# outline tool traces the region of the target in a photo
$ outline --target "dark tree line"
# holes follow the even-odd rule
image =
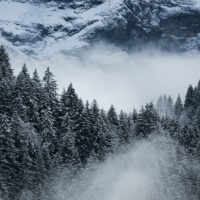
[[[31,196],[32,199],[41,199],[41,195],[45,193],[45,186],[49,176],[56,168],[67,168],[71,170],[71,175],[75,174],[89,162],[96,161],[101,162],[114,152],[122,150],[126,145],[131,143],[136,140],[147,137],[152,134],[162,134],[167,132],[188,150],[192,155],[199,156],[200,101],[200,84],[195,88],[189,87],[184,104],[184,106],[179,95],[174,105],[171,97],[161,97],[158,102],[158,110],[155,109],[153,103],[149,103],[140,110],[138,114],[136,110],[128,114],[122,111],[118,114],[112,104],[108,112],[100,108],[96,100],[91,103],[82,101],[78,96],[72,84],[59,96],[57,92],[57,84],[53,74],[48,67],[41,81],[36,69],[31,77],[25,64],[21,72],[15,77],[9,61],[9,57],[4,47],[0,46],[0,51],[0,197],[9,200],[26,199],[25,196]],[[27,195],[26,191],[31,191]],[[161,116],[158,115],[162,111]]]

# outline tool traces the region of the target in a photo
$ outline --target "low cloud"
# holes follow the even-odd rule
[[[171,94],[175,99],[179,92],[183,98],[189,84],[195,84],[198,82],[200,75],[200,59],[198,56],[194,56],[182,54],[172,54],[160,52],[153,49],[143,52],[129,54],[116,47],[110,45],[100,44],[91,49],[80,52],[76,55],[55,55],[50,58],[45,58],[42,60],[12,57],[12,63],[18,73],[23,62],[26,62],[31,73],[35,67],[42,76],[45,69],[49,66],[55,75],[58,82],[60,92],[61,91],[68,86],[70,82],[72,82],[79,96],[86,100],[92,101],[95,97],[99,103],[99,105],[107,109],[112,104],[114,104],[118,110],[123,109],[130,112],[134,107],[139,108],[147,102],[156,100],[161,93]]]
[[[78,176],[71,181],[67,181],[63,180],[64,175],[66,172],[64,171],[60,179],[57,177],[50,187],[50,192],[53,187],[55,191],[51,196],[53,200],[74,200],[78,199],[83,200],[162,200],[175,200],[180,199],[182,200],[195,199],[195,193],[190,192],[193,186],[191,180],[184,177],[188,171],[196,177],[199,173],[199,166],[196,162],[189,159],[182,152],[181,156],[177,154],[177,148],[180,148],[173,141],[166,137],[160,136],[143,141],[138,142],[134,145],[131,145],[131,148],[126,152],[114,155],[104,162],[100,164],[90,165]],[[182,159],[182,164],[180,164],[180,159]]]

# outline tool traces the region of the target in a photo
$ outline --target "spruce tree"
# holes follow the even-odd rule
[[[42,140],[42,144],[46,143],[49,147],[49,148],[53,148],[51,150],[49,149],[51,153],[52,156],[54,151],[54,149],[53,151],[54,147],[52,147],[54,142],[55,142],[56,138],[56,131],[54,127],[54,119],[52,115],[52,113],[50,109],[51,108],[47,108],[42,111],[41,122],[41,126],[42,130],[41,134]]]
[[[167,112],[166,110],[167,116],[169,116],[171,118],[175,117],[174,116],[174,109],[173,100],[171,96],[169,95],[168,99],[167,100]]]
[[[20,115],[20,116],[25,122],[32,121],[33,121],[33,116],[36,111],[35,112],[35,108],[32,96],[32,82],[27,68],[25,64],[24,64],[21,71],[18,75],[16,79],[15,90],[15,102],[13,103],[17,103],[19,107],[20,103],[22,107],[21,109],[26,111],[26,116]],[[18,101],[17,99],[18,97]],[[18,114],[20,114],[19,112]],[[19,109],[20,111],[20,108]]]
[[[119,117],[120,135],[119,137],[121,145],[128,143],[130,138],[129,137],[129,128],[127,115],[122,111],[121,110]]]
[[[191,84],[188,88],[185,99],[184,105],[184,109],[186,109],[190,108],[193,104],[194,92],[194,90]]]
[[[138,136],[141,137],[145,137],[149,136],[152,132],[157,130],[158,126],[158,120],[159,118],[157,113],[152,103],[148,104],[147,103],[144,109],[143,107],[138,115],[138,118],[136,124],[136,131]]]
[[[7,51],[6,53],[6,49],[2,46],[0,46],[0,80],[5,79],[12,80],[13,78],[13,71],[10,64],[10,60]]]
[[[10,64],[9,57],[4,47],[2,46],[0,46],[0,113],[3,114],[8,114],[10,117],[12,114],[12,107],[13,95],[13,91],[15,80],[14,76],[13,75],[13,71]]]
[[[174,108],[175,117],[178,119],[180,116],[183,110],[183,106],[182,101],[180,96],[179,94],[175,103]]]
[[[92,133],[91,134],[90,119],[90,113],[89,104],[87,101],[86,104],[83,109],[82,111],[81,124],[82,125],[81,130],[76,133],[75,143],[77,151],[78,151],[81,161],[84,164],[86,164],[87,160],[90,156],[91,147],[90,146],[90,141]]]
[[[21,120],[18,114],[19,113],[14,112],[10,122],[10,131],[11,129],[10,138],[10,142],[11,140],[9,152],[10,150],[10,161],[9,159],[10,166],[8,165],[10,168],[8,176],[12,178],[9,189],[11,190],[10,194],[10,198],[12,199],[19,195],[24,189],[33,190],[36,186],[36,180],[40,177],[39,172],[40,167],[39,169],[40,158],[36,159],[38,156],[38,152],[39,151],[35,152],[35,148],[33,148],[33,145],[38,143],[32,139],[36,137],[36,135],[32,127]]]
[[[91,105],[89,118],[90,136],[89,144],[91,155],[93,158],[94,159],[100,160],[100,161],[104,159],[107,154],[112,151],[112,140],[114,140],[115,139],[112,134],[109,130],[107,125],[105,122],[105,116],[102,114],[101,113],[96,100],[94,100]]]
[[[70,119],[70,122],[72,127],[70,128],[74,129],[73,124],[75,121],[77,116],[75,115],[77,114],[76,111],[78,110],[78,106],[79,100],[74,88],[73,89],[73,84],[72,86],[71,82],[67,90],[68,91],[63,91],[63,93],[61,97],[60,103],[61,107],[60,106],[61,113],[61,117],[64,117],[67,112]]]
[[[107,114],[107,117],[110,124],[116,127],[119,126],[119,123],[117,114],[115,109],[113,105],[112,104]]]
[[[133,122],[136,122],[137,120],[138,114],[136,109],[133,109],[133,111],[131,115],[131,120],[132,118]]]
[[[197,109],[199,105],[200,107],[200,81],[199,81],[197,86],[194,91],[193,100],[192,104],[193,102],[193,105],[192,105],[194,109]]]
[[[43,86],[45,101],[45,108],[50,108],[51,112],[52,112],[53,116],[56,116],[58,112],[58,106],[57,89],[57,82],[55,81],[53,73],[51,72],[49,66],[45,72],[43,79]]]
[[[69,128],[68,131],[64,133],[63,134],[61,144],[60,152],[62,160],[62,164],[65,166],[72,167],[72,170],[75,171],[80,167],[80,158],[77,149],[75,145],[75,133],[71,132],[71,131]]]
[[[12,187],[12,181],[14,181],[12,175],[14,161],[13,153],[14,145],[14,139],[11,126],[11,122],[8,116],[4,114],[1,114],[0,117],[0,192],[3,199],[3,196],[6,200],[8,197],[9,192],[12,193],[11,189]]]
[[[96,122],[96,133],[94,137],[93,146],[93,154],[94,158],[98,159],[99,161],[103,161],[106,157],[108,154],[112,152],[113,145],[112,144],[112,138],[113,140],[111,133],[109,132],[103,119],[101,116],[102,115],[99,115]]]
[[[180,144],[181,144],[185,147],[187,151],[194,154],[196,151],[199,139],[200,139],[199,130],[199,129],[195,123],[191,123],[193,124],[185,124],[181,131],[178,139],[179,139]]]
[[[163,110],[164,106],[164,102],[162,94],[158,99],[157,104],[157,108],[156,106],[157,111],[160,116],[164,116],[162,115],[166,112]]]
[[[97,101],[95,100],[94,100],[91,105],[89,116],[89,128],[90,138],[89,143],[90,155],[92,152],[94,155],[97,147],[97,140],[96,136],[98,135],[99,127],[98,120],[100,111],[98,105]]]
[[[32,99],[34,107],[33,106],[32,117],[32,123],[34,127],[38,131],[40,131],[41,127],[40,122],[40,118],[42,114],[42,110],[44,109],[46,104],[45,103],[46,99],[45,98],[45,93],[43,88],[42,83],[38,75],[38,73],[36,69],[33,74],[32,81]]]

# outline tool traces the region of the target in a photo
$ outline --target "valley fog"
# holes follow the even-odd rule
[[[52,200],[102,200],[163,200],[184,200],[195,199],[195,194],[192,189],[193,186],[191,177],[187,177],[188,172],[194,176],[198,176],[199,172],[199,164],[195,161],[188,158],[186,154],[178,154],[178,150],[182,149],[174,142],[165,136],[158,136],[154,137],[151,137],[147,140],[139,141],[135,144],[130,146],[124,153],[116,154],[109,158],[104,162],[100,164],[95,163],[89,164],[87,168],[85,168],[79,176],[68,182],[65,178],[67,171],[63,171],[60,175],[60,178],[56,177],[49,186],[51,193]]]
[[[54,74],[57,80],[60,93],[62,92],[63,88],[67,88],[70,82],[72,82],[76,90],[83,99],[91,101],[96,98],[99,104],[107,110],[111,104],[114,104],[118,111],[122,109],[130,112],[134,107],[138,109],[147,102],[156,100],[160,94],[170,94],[174,99],[178,96],[178,92],[184,98],[186,90],[189,84],[197,84],[200,74],[200,66],[199,68],[200,59],[198,56],[186,54],[167,53],[152,49],[135,53],[127,53],[116,47],[111,45],[99,44],[89,50],[81,51],[75,54],[69,55],[56,55],[40,59],[39,57],[34,58],[19,57],[16,55],[11,57],[11,60],[18,73],[25,61],[31,73],[36,67],[41,77],[48,66]]]

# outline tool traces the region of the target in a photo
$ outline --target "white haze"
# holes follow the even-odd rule
[[[192,186],[188,178],[186,183],[182,179],[188,173],[184,170],[189,170],[195,178],[199,173],[199,165],[185,157],[181,161],[176,152],[177,146],[170,140],[165,137],[157,137],[155,138],[136,143],[128,152],[116,155],[99,165],[91,166],[84,170],[82,174],[71,181],[63,180],[65,171],[59,180],[59,178],[54,179],[53,183],[50,187],[51,196],[51,200],[180,200],[185,200],[194,199],[193,193],[187,191],[191,191]]]
[[[55,55],[48,58],[41,56],[43,59],[28,60],[25,58],[23,60],[11,55],[13,65],[18,73],[24,61],[32,74],[32,72],[35,67],[39,71],[41,76],[48,65],[55,75],[58,82],[60,92],[72,82],[79,96],[86,100],[92,101],[94,98],[98,100],[99,105],[107,109],[112,104],[114,104],[118,110],[123,109],[129,112],[134,107],[138,108],[147,102],[156,100],[161,93],[171,94],[175,99],[179,92],[183,98],[189,84],[196,85],[200,77],[200,57],[182,54],[168,54],[151,49],[144,52],[128,54],[116,47],[104,44],[100,44],[90,50],[86,50],[74,55],[62,56],[64,55]]]

